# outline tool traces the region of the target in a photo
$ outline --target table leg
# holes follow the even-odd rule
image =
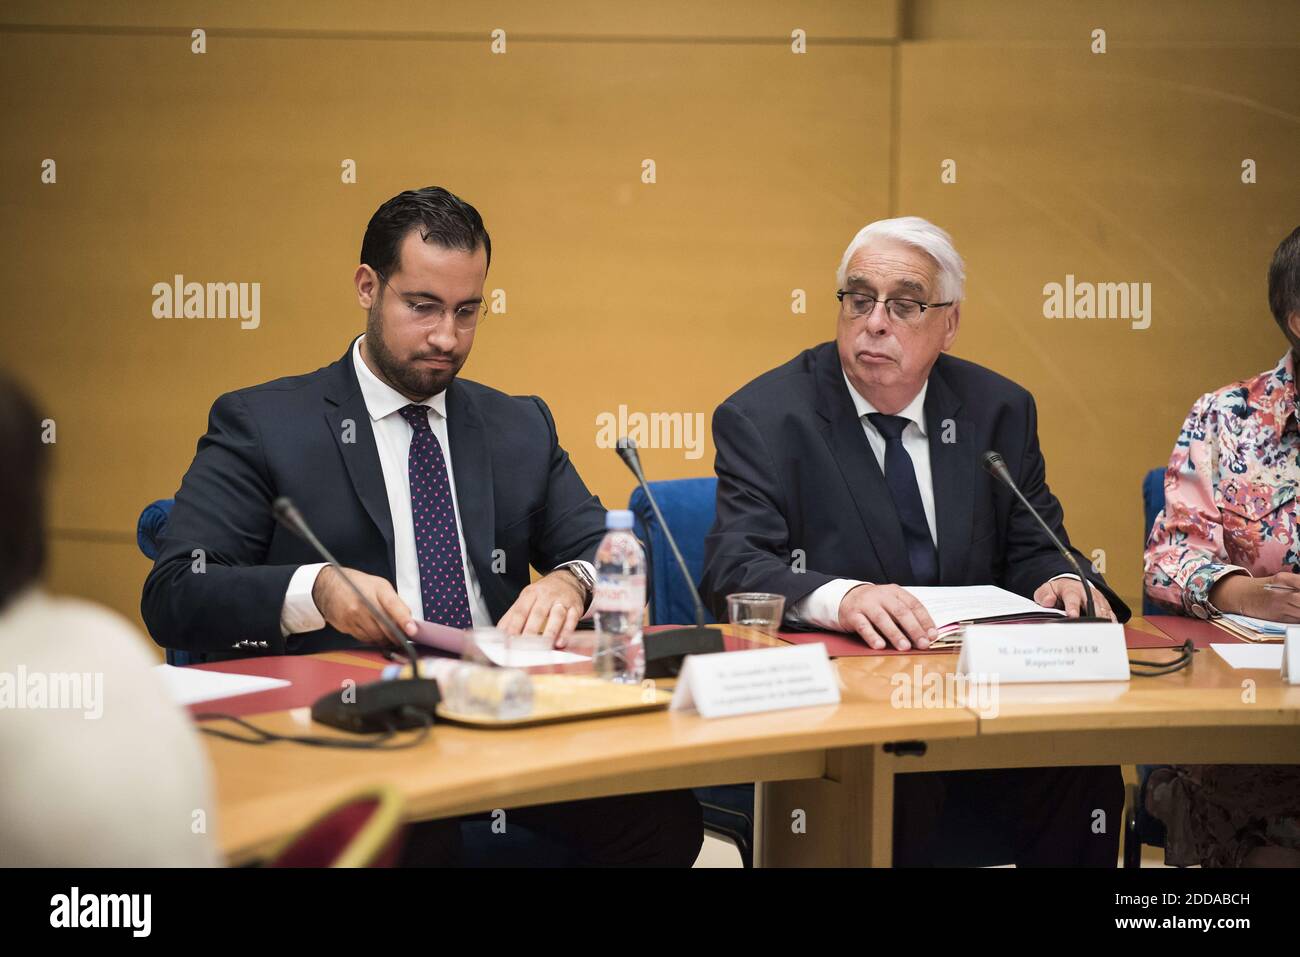
[[[767,867],[784,866],[889,867],[892,861],[892,842],[894,758],[878,746],[829,750],[826,755],[826,773],[822,778],[763,783],[759,789],[756,852],[756,864]]]

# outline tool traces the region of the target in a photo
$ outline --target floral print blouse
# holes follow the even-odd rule
[[[1145,590],[1157,603],[1205,619],[1216,613],[1208,597],[1213,584],[1230,572],[1242,570],[1259,577],[1283,571],[1300,572],[1300,550],[1297,546],[1297,486],[1300,482],[1300,449],[1294,357],[1290,350],[1273,370],[1202,396],[1191,409],[1177,441],[1164,480],[1166,504],[1155,523],[1145,548]]]

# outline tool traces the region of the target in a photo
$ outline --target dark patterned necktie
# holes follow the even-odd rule
[[[464,569],[449,478],[441,447],[429,424],[427,406],[411,404],[398,411],[413,430],[408,460],[412,518],[419,570],[424,619],[457,628],[468,628],[472,626]]]
[[[923,585],[936,585],[939,579],[938,564],[912,460],[902,443],[902,433],[911,422],[907,418],[870,412],[867,416],[885,439],[884,471],[886,480],[903,532],[914,581],[910,584]]]

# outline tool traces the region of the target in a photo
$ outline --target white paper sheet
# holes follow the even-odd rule
[[[1064,614],[1058,610],[1046,608],[1031,600],[993,585],[941,587],[907,586],[906,590],[922,602],[938,629],[960,621],[972,621],[999,616],[1030,614]]]
[[[479,633],[475,637],[475,643],[491,662],[502,667],[523,668],[559,665],[591,660],[589,656],[553,649],[548,639],[514,636],[507,642],[503,636]]]
[[[286,680],[261,676],[235,674],[183,667],[177,667],[164,664],[156,666],[154,670],[162,679],[170,696],[180,705],[188,705],[287,686],[291,683]]]
[[[1258,669],[1278,671],[1281,667],[1283,648],[1281,644],[1212,643],[1210,647],[1216,652],[1234,669]]]

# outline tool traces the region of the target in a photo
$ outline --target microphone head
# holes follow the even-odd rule
[[[997,451],[988,450],[981,457],[981,463],[984,469],[992,474],[997,475],[1006,468],[1005,463],[1001,455]]]
[[[995,451],[990,450],[985,452],[981,457],[981,463],[987,472],[1005,485],[1015,490],[1015,484],[1002,456]]]
[[[616,444],[616,451],[620,458],[634,474],[640,474],[640,463],[636,444],[630,439],[626,437],[620,437]]]

